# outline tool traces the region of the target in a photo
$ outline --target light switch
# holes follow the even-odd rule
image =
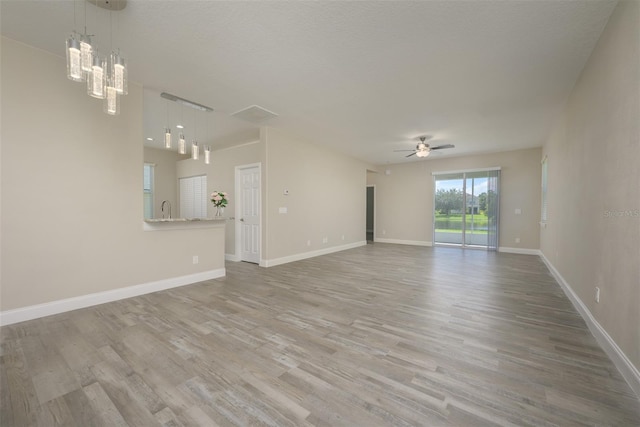
[[[279,213],[282,214],[286,214],[288,211],[287,207],[279,207]]]

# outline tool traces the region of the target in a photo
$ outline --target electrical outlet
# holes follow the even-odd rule
[[[599,287],[595,287],[595,299],[596,303],[599,303],[600,301],[600,289]]]
[[[341,238],[344,242],[345,239],[345,235],[342,235]]]
[[[515,238],[515,243],[520,243],[520,238],[518,237]]]
[[[324,245],[325,244],[328,243],[328,237],[324,237],[322,241]]]
[[[193,258],[193,263],[194,265],[199,263],[199,257],[196,255],[194,255]]]
[[[383,236],[384,235],[386,234],[386,230],[383,229],[382,232]]]
[[[307,242],[307,246],[311,246],[311,240],[308,240]]]

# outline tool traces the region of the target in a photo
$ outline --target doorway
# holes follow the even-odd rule
[[[373,243],[375,234],[375,186],[371,185],[366,187],[366,241],[369,243]]]
[[[237,200],[236,209],[236,256],[239,256],[240,261],[243,261],[260,264],[261,230],[261,166],[259,163],[236,167],[236,187]]]
[[[484,248],[490,250],[497,250],[499,222],[499,187],[500,169],[495,169],[456,172],[434,173],[434,202],[433,225],[433,242],[437,245],[450,245],[468,247]]]

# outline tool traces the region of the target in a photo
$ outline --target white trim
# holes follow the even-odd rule
[[[106,291],[79,296],[0,312],[0,325],[4,326],[20,322],[57,314],[83,308],[155,292],[222,277],[226,275],[225,267],[218,269],[182,276]]]
[[[481,168],[471,169],[458,170],[446,171],[436,171],[432,172],[433,176],[449,174],[464,173],[472,173],[477,172],[492,171],[501,170],[501,167],[496,167]]]
[[[508,253],[519,254],[532,255],[536,255],[540,256],[542,252],[538,249],[521,248],[509,247],[498,247],[498,252]]]
[[[429,241],[425,241],[403,240],[397,239],[379,238],[374,238],[374,242],[384,243],[397,244],[407,245],[420,246],[426,246],[428,247],[433,246],[433,242]]]
[[[603,327],[599,323],[592,314],[586,305],[582,301],[549,260],[545,257],[543,253],[539,253],[541,258],[548,268],[566,295],[580,314],[598,343],[612,361],[618,370],[634,392],[640,399],[640,371],[636,368]]]
[[[261,260],[259,265],[262,267],[271,267],[283,264],[297,261],[315,257],[328,254],[363,246],[366,246],[367,240],[343,245],[307,252],[297,254],[270,260]]]

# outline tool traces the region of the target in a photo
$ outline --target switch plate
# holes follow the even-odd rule
[[[193,258],[193,263],[194,265],[199,263],[199,257],[196,255],[194,255]]]
[[[523,212],[522,211],[520,208],[516,208],[515,210],[515,214],[518,215],[519,215]]]
[[[287,207],[279,207],[279,213],[282,214],[286,214],[288,211]]]

